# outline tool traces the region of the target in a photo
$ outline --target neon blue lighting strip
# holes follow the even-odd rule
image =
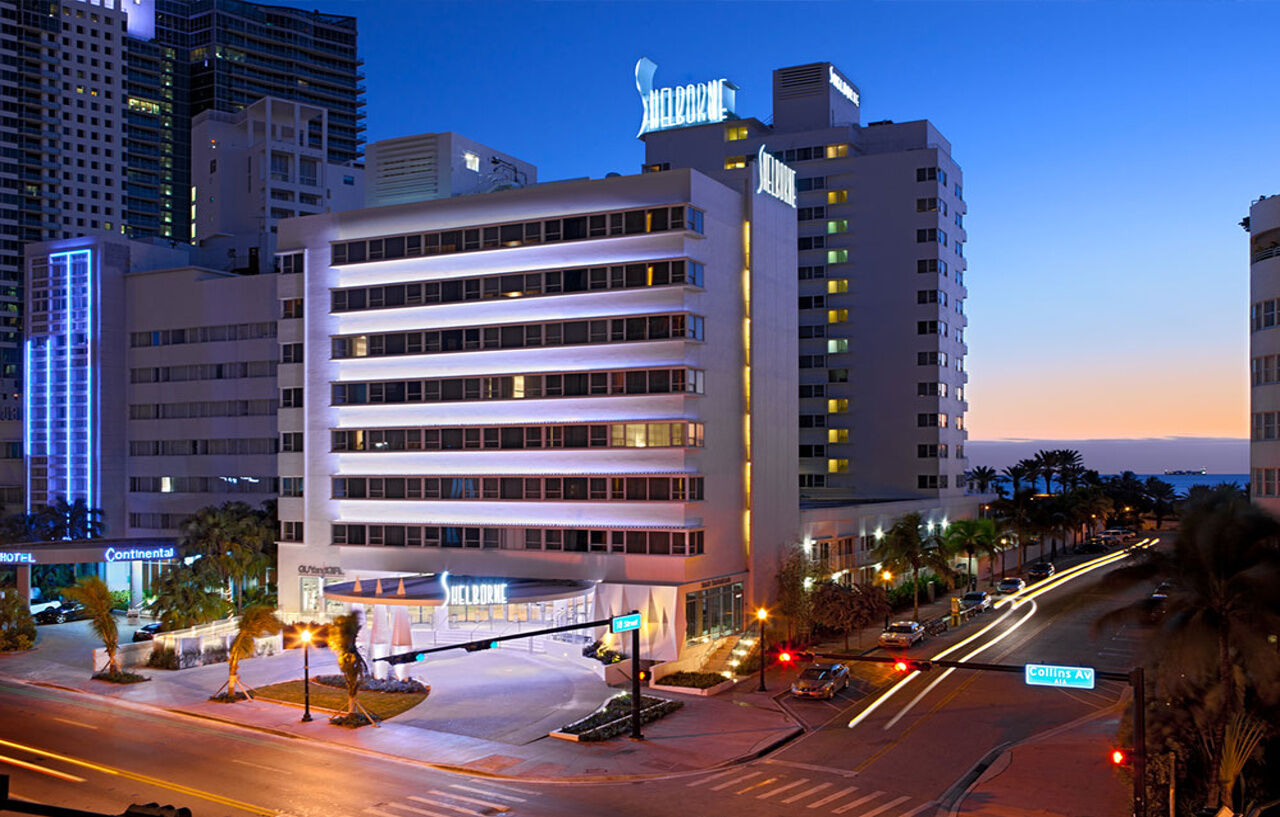
[[[85,249],[49,255],[50,268],[61,262],[65,297],[64,314],[64,359],[65,379],[63,391],[65,415],[64,456],[66,501],[71,502],[75,497],[75,466],[78,459],[82,459],[86,471],[84,498],[91,506],[95,503],[93,471],[96,461],[94,448],[96,443],[93,427],[94,421],[93,366],[92,343],[94,335],[92,250]],[[76,401],[75,390],[76,383],[85,383],[85,447],[80,453],[74,450],[73,433]],[[74,329],[81,312],[85,329],[85,369],[82,378],[73,379]],[[78,309],[75,302],[76,274],[82,268],[86,297],[83,309]],[[53,387],[51,381],[46,386],[46,406],[47,416],[52,414]],[[52,343],[46,343],[46,368],[51,374]],[[46,445],[51,455],[52,451],[51,420],[47,420],[49,435]]]
[[[30,494],[31,432],[31,357],[31,347],[33,342],[31,338],[25,338],[23,348],[24,357],[23,370],[24,383],[22,387],[23,405],[23,443],[24,461],[26,468],[26,476],[27,488],[25,492],[25,509],[27,513],[31,513]]]

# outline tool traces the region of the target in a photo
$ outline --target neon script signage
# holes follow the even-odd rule
[[[0,564],[35,564],[36,560],[35,555],[30,552],[0,552]]]
[[[829,82],[840,94],[856,105],[860,105],[860,97],[858,93],[849,82],[837,74],[833,66],[829,66]]]
[[[756,164],[758,176],[757,193],[767,193],[794,208],[796,204],[796,171],[788,166],[766,151],[764,145],[760,145]]]
[[[440,583],[444,591],[445,603],[450,606],[460,606],[502,604],[508,603],[507,582],[471,582],[450,586],[448,579],[450,572],[446,571],[441,574]]]
[[[107,548],[104,554],[104,558],[108,562],[169,559],[174,558],[177,550],[172,546],[165,546],[156,548],[144,549],[134,548],[119,550],[112,547]]]
[[[641,125],[637,136],[660,130],[719,122],[735,115],[736,86],[724,78],[673,87],[653,88],[653,78],[657,66],[652,60],[642,57],[637,63],[635,69],[637,90],[642,100],[643,110]]]

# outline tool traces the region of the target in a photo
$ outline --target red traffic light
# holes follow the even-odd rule
[[[1111,753],[1111,760],[1114,765],[1119,766],[1127,765],[1129,761],[1129,755],[1124,749],[1114,749]]]
[[[644,669],[638,670],[638,680],[643,683],[647,683],[650,679],[650,672]]]
[[[791,653],[786,651],[781,651],[778,656],[779,663],[787,664],[791,663],[793,659]]]
[[[908,663],[900,660],[895,663],[894,666],[895,670],[900,672],[904,672],[908,671],[909,667]]]
[[[913,671],[922,672],[931,670],[933,665],[929,660],[902,659],[898,659],[894,662],[893,666],[896,671],[902,673]]]

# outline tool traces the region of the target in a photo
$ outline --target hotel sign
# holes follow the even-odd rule
[[[653,78],[657,66],[652,60],[642,57],[635,66],[636,86],[641,98],[643,109],[641,125],[637,136],[656,131],[721,122],[735,115],[736,95],[737,86],[725,79],[715,79],[673,87],[653,88]]]
[[[860,96],[850,83],[838,74],[833,66],[829,66],[829,82],[840,94],[856,105],[860,105]]]
[[[0,564],[33,564],[37,563],[34,553],[28,552],[8,552],[0,551]]]
[[[504,582],[469,582],[453,585],[449,584],[449,571],[441,573],[440,583],[444,592],[444,603],[449,606],[463,606],[501,604],[508,604],[508,585]]]
[[[788,166],[766,151],[765,147],[762,143],[758,151],[756,164],[758,176],[757,193],[767,193],[794,208],[796,204],[796,171]]]
[[[164,546],[151,548],[131,548],[118,550],[113,547],[108,547],[104,553],[104,559],[108,562],[172,559],[176,554],[176,548],[172,546]]]

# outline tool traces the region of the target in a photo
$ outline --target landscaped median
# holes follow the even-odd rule
[[[650,688],[659,691],[702,696],[712,696],[733,687],[737,681],[717,673],[705,672],[682,671],[670,674],[657,679],[650,684]]]
[[[623,693],[611,698],[589,716],[550,733],[551,737],[578,742],[605,740],[625,733],[631,728],[632,708],[631,694]],[[649,723],[683,707],[683,702],[641,695],[641,723]]]
[[[360,705],[379,721],[394,717],[416,706],[427,698],[430,688],[415,681],[377,681],[370,678],[362,682],[359,699]],[[347,695],[342,675],[313,677],[310,686],[310,700],[312,709],[332,714],[346,711]],[[252,698],[298,706],[303,706],[303,682],[297,679],[252,689]]]

